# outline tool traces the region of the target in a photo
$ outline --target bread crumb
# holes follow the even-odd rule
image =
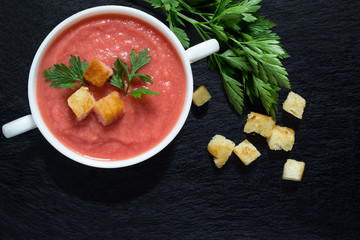
[[[78,121],[79,121],[85,118],[91,111],[95,105],[95,100],[88,90],[88,88],[86,87],[80,87],[77,91],[72,94],[67,100],[68,105],[72,110],[76,116]]]
[[[271,150],[281,150],[290,151],[292,148],[294,144],[295,140],[295,131],[292,129],[285,127],[283,127],[276,125],[272,131],[271,136],[267,139],[268,145]]]
[[[113,92],[97,101],[94,108],[95,113],[96,113],[99,120],[105,126],[110,124],[117,119],[124,110],[125,109],[123,100],[121,98],[118,92],[117,91],[113,91]]]
[[[221,135],[215,135],[211,140],[208,145],[207,148],[210,153],[215,157],[214,160],[215,164],[217,168],[221,168],[227,161],[231,154],[235,146],[235,143]]]
[[[204,85],[201,85],[194,91],[193,95],[193,99],[192,99],[194,104],[199,107],[201,106],[207,102],[211,99],[211,96],[207,89],[206,89]]]
[[[291,159],[287,159],[286,163],[284,165],[283,173],[282,178],[283,180],[300,181],[301,181],[303,174],[305,166],[305,163]]]
[[[270,137],[272,131],[275,125],[275,122],[272,117],[257,113],[253,112],[252,111],[249,115],[248,113],[248,118],[244,128],[244,132],[249,133],[254,132],[259,134],[264,137]]]
[[[98,59],[94,58],[91,62],[89,66],[85,71],[83,75],[86,80],[92,84],[98,87],[102,87],[109,78],[109,77],[113,75],[113,70],[107,66]]]
[[[233,149],[233,151],[240,159],[246,166],[253,162],[254,161],[261,155],[260,153],[253,144],[252,144],[246,139],[238,145]]]
[[[305,106],[306,106],[306,100],[299,95],[291,91],[288,95],[286,99],[283,104],[283,109],[291,114],[296,117],[300,119],[302,119]]]

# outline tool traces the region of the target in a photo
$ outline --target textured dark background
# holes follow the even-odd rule
[[[193,64],[194,85],[206,84],[213,97],[208,105],[200,109],[192,108],[185,126],[173,142],[163,151],[148,161],[129,168],[106,170],[84,166],[66,158],[51,147],[37,129],[9,140],[0,135],[0,239],[360,239],[360,195],[359,124],[360,76],[359,72],[360,36],[360,1],[306,1],[264,0],[261,13],[279,25],[274,29],[282,38],[281,42],[292,57],[283,62],[289,73],[293,90],[308,100],[303,120],[298,121],[281,111],[277,114],[278,124],[296,128],[296,141],[292,153],[270,152],[264,139],[249,136],[263,155],[247,168],[233,155],[222,169],[216,169],[206,149],[207,143],[214,134],[221,134],[238,143],[247,136],[242,132],[247,113],[258,108],[248,106],[242,116],[238,116],[227,102],[219,74],[208,70],[205,59]],[[30,112],[27,97],[27,77],[33,57],[41,42],[52,29],[65,18],[81,10],[94,6],[112,4],[136,7],[155,16],[164,21],[164,15],[143,1],[86,1],[82,0],[64,1],[40,1],[0,0],[0,99],[1,125]],[[285,182],[281,180],[284,161],[288,157],[307,162],[302,183]],[[190,27],[191,45],[202,41]],[[288,91],[281,90],[279,103],[284,101]]]

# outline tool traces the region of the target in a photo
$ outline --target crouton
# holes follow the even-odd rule
[[[227,139],[223,136],[219,135],[215,135],[211,140],[208,145],[207,148],[210,153],[215,157],[214,160],[215,164],[217,168],[221,168],[227,161],[231,154],[236,144],[232,142],[233,141]]]
[[[271,150],[281,150],[290,151],[292,148],[294,144],[295,140],[295,131],[292,129],[285,127],[283,127],[276,125],[272,131],[271,136],[267,139],[268,145]]]
[[[192,99],[194,104],[199,107],[201,106],[207,102],[211,99],[211,96],[207,89],[206,89],[204,85],[201,85],[194,91],[193,95],[193,99]]]
[[[97,101],[95,105],[94,110],[100,122],[105,126],[110,124],[117,119],[124,110],[125,109],[123,100],[121,99],[119,94],[117,91],[113,91],[113,92]]]
[[[238,145],[233,149],[233,151],[240,159],[246,166],[248,165],[255,160],[261,155],[260,153],[253,144],[252,144],[246,139]]]
[[[77,118],[78,122],[79,121],[85,118],[91,111],[95,105],[95,100],[86,87],[81,87],[69,97],[67,101],[69,106],[75,114]]]
[[[264,137],[270,137],[272,131],[275,125],[275,122],[272,117],[257,113],[253,112],[252,111],[249,115],[248,113],[248,118],[244,128],[244,133],[249,133],[254,132],[259,134]]]
[[[299,95],[291,91],[288,95],[286,99],[283,104],[283,109],[296,117],[300,119],[302,119],[303,114],[306,103],[305,99],[303,98]]]
[[[109,78],[109,77],[113,75],[113,70],[104,64],[98,59],[94,58],[91,62],[89,66],[85,71],[83,75],[86,80],[92,84],[98,87],[102,87]]]
[[[300,181],[301,181],[303,174],[305,166],[305,163],[300,161],[298,161],[291,159],[287,159],[286,163],[284,165],[283,173],[282,178],[283,180]]]

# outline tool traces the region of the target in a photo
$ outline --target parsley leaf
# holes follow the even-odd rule
[[[113,75],[110,80],[110,84],[111,84],[119,88],[125,92],[124,74],[124,69],[122,66],[122,64],[124,64],[127,70],[127,67],[122,61],[120,58],[117,58],[114,64]]]
[[[189,47],[189,39],[187,35],[183,29],[170,25],[170,28],[171,30],[176,36],[184,47],[187,48]]]
[[[251,67],[245,56],[240,55],[242,54],[237,55],[233,50],[230,49],[225,52],[221,54],[217,55],[221,58],[228,64],[232,67],[244,71],[251,71]]]
[[[152,91],[146,88],[138,88],[140,89],[136,89],[129,92],[131,94],[136,98],[141,98],[141,96],[145,94],[146,95],[160,95],[160,94],[154,91]]]
[[[163,3],[161,0],[144,0],[147,2],[151,3],[151,4],[154,8],[158,8],[162,7]]]
[[[126,67],[126,71],[128,75],[129,79],[130,82],[135,76],[135,73],[142,67],[151,61],[151,57],[147,57],[147,56],[150,52],[146,47],[145,49],[139,52],[138,57],[134,49],[133,48],[130,55],[131,67],[131,72],[129,76],[128,71]],[[149,75],[147,78],[151,78]]]
[[[152,77],[146,74],[140,74],[136,73],[140,68],[149,63],[152,58],[147,55],[151,52],[146,48],[138,53],[137,55],[134,49],[130,52],[131,72],[127,66],[118,56],[114,64],[113,73],[114,73],[110,80],[110,84],[119,88],[124,92],[124,95],[131,94],[136,98],[141,98],[142,95],[161,95],[158,93],[150,90],[146,88],[140,88],[129,92],[130,83],[135,77],[139,77],[144,83],[148,83],[153,84]],[[126,77],[127,79],[127,83],[125,83]]]
[[[164,8],[164,10],[169,11],[172,9],[177,8],[179,6],[179,2],[176,0],[144,0],[147,2],[151,3],[154,8]]]
[[[69,88],[80,85],[87,82],[83,76],[84,72],[88,67],[86,60],[81,61],[80,57],[78,57],[71,55],[70,63],[70,67],[69,67],[62,63],[60,64],[56,64],[43,72],[44,77],[46,82],[52,82],[50,86],[56,88]]]
[[[243,95],[242,84],[234,78],[230,76],[225,73],[222,74],[224,87],[227,94],[230,102],[234,107],[237,112],[242,112],[242,109],[244,105],[243,100]]]
[[[177,7],[178,7],[179,3],[178,1],[174,0],[161,0],[164,5],[163,5],[165,9],[165,10],[170,11],[168,10],[173,9]]]

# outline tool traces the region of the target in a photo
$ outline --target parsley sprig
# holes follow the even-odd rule
[[[130,57],[131,67],[130,71],[128,67],[118,56],[115,62],[113,70],[114,73],[110,80],[110,84],[111,84],[121,89],[124,93],[125,96],[129,93],[136,98],[141,98],[142,95],[160,95],[159,93],[150,90],[146,88],[140,88],[130,91],[129,90],[130,83],[135,77],[139,77],[144,83],[148,83],[153,84],[152,77],[146,74],[140,74],[136,73],[140,68],[149,63],[152,58],[147,55],[151,52],[146,48],[141,51],[140,50],[138,56],[133,48],[131,52]],[[127,82],[125,81],[127,77]]]
[[[46,82],[52,82],[50,86],[56,88],[70,88],[85,83],[87,84],[83,75],[84,72],[88,67],[86,60],[81,61],[80,56],[77,57],[71,54],[70,61],[70,67],[66,66],[64,63],[56,64],[43,72],[44,77]]]
[[[258,12],[261,6],[259,4],[262,0],[185,0],[144,0],[150,3],[156,8],[160,8],[165,12],[170,28],[178,38],[185,48],[189,47],[189,38],[184,30],[186,22],[192,25],[204,40],[215,38],[220,42],[220,51],[210,56],[208,63],[209,68],[213,70],[218,69],[222,77],[225,91],[229,101],[234,107],[237,112],[241,115],[244,105],[244,91],[252,103],[259,99],[268,114],[274,117],[277,110],[278,94],[280,87],[290,88],[290,84],[287,75],[288,75],[280,60],[289,57],[286,52],[280,44],[278,36],[270,30],[276,25],[276,24],[258,15]]]

